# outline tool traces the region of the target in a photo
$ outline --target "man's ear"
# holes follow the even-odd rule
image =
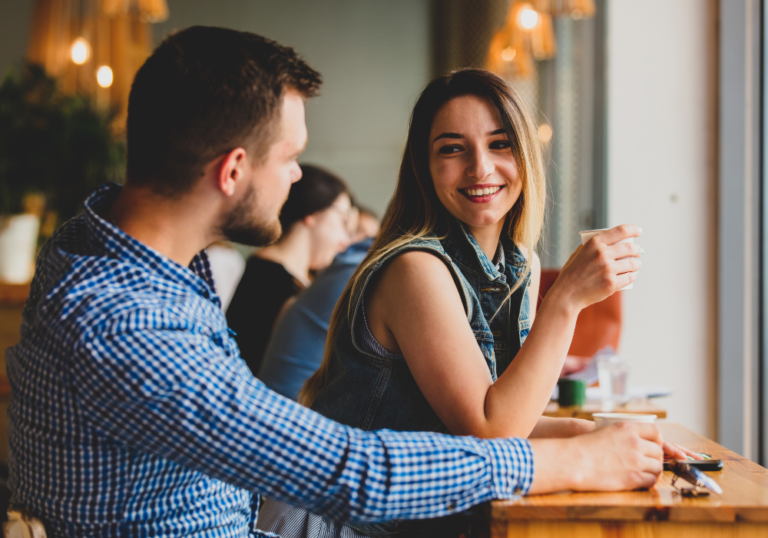
[[[242,148],[236,148],[224,156],[221,161],[216,178],[217,182],[217,186],[221,192],[227,196],[233,196],[239,183],[245,176],[244,171],[246,164],[246,151]]]

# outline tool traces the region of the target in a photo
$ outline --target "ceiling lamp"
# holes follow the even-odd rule
[[[533,73],[534,67],[529,47],[526,41],[526,36],[530,34],[530,30],[525,28],[524,24],[529,26],[532,21],[531,15],[523,16],[523,10],[531,8],[530,4],[517,2],[513,2],[508,13],[504,26],[495,33],[491,41],[485,66],[490,70],[497,73],[506,73],[516,77],[527,78]]]
[[[540,12],[547,12],[553,16],[562,16],[569,17],[573,19],[579,19],[592,17],[596,14],[596,9],[594,0],[535,0],[535,9]]]
[[[166,0],[102,0],[102,10],[105,15],[110,17],[125,16],[138,16],[141,22],[150,23],[162,22],[168,19],[169,14]]]
[[[551,15],[545,12],[538,12],[538,18],[536,26],[532,29],[530,37],[530,44],[533,57],[537,60],[545,60],[554,58],[557,50],[554,29]]]
[[[556,44],[551,15],[547,12],[536,11],[531,3],[514,1],[511,5],[504,25],[493,37],[490,45],[486,65],[488,69],[497,73],[505,73],[518,78],[528,78],[534,73],[534,60],[544,60],[553,58],[556,53]]]

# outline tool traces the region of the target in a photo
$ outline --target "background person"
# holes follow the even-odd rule
[[[373,213],[364,208],[358,207],[358,225],[354,235],[356,242],[335,258],[332,264],[318,275],[309,288],[297,296],[296,300],[279,319],[267,348],[258,376],[267,386],[284,396],[296,400],[302,386],[321,365],[324,352],[329,324],[335,306],[355,270],[366,256],[373,242],[373,238],[378,231],[378,221]]]
[[[283,234],[276,243],[263,248],[250,257],[227,311],[227,321],[234,332],[241,356],[254,374],[258,375],[266,348],[278,317],[287,308],[294,297],[311,283],[313,274],[329,266],[336,255],[349,245],[348,219],[350,214],[351,200],[347,187],[341,179],[327,171],[311,165],[301,165],[302,180],[292,185],[288,198],[279,216]]]

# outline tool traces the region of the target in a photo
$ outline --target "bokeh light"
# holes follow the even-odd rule
[[[538,22],[538,13],[533,9],[529,6],[526,6],[521,9],[519,22],[522,28],[530,30],[534,28]]]
[[[100,67],[97,71],[96,75],[98,84],[103,88],[107,88],[111,86],[113,82],[113,73],[110,67],[105,65]]]
[[[89,47],[87,42],[84,38],[80,37],[75,40],[72,45],[70,50],[71,58],[74,63],[78,65],[82,65],[88,60],[89,54]]]
[[[501,51],[501,57],[503,60],[508,62],[513,60],[516,54],[516,50],[512,47],[507,47]]]
[[[538,134],[539,138],[542,143],[549,143],[553,136],[553,132],[552,128],[549,124],[543,123],[538,128]]]

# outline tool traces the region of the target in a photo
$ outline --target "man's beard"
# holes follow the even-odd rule
[[[270,222],[263,220],[264,215],[253,216],[257,198],[255,186],[251,184],[243,197],[225,217],[221,232],[229,241],[255,247],[265,246],[273,243],[278,240],[283,232],[278,218]]]

